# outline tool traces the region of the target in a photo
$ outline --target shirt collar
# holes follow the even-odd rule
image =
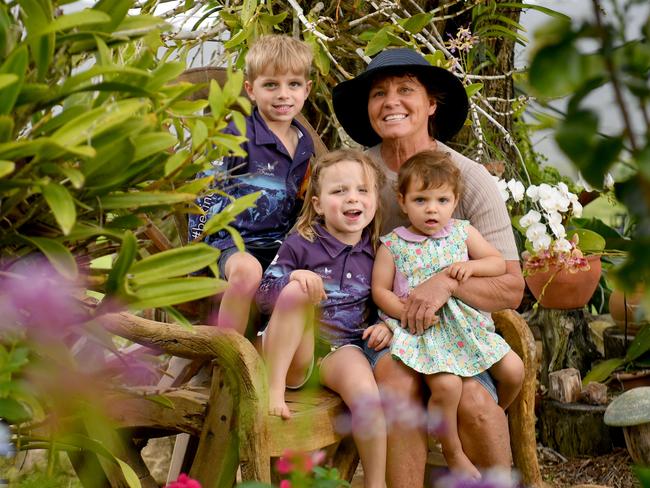
[[[429,238],[436,239],[447,237],[450,233],[453,227],[454,219],[450,219],[448,223],[441,229],[436,233],[430,236],[423,235],[414,233],[407,228],[403,226],[398,227],[394,231],[399,237],[407,241],[412,242],[423,242]]]
[[[353,246],[343,243],[333,236],[320,224],[315,224],[314,228],[316,232],[316,236],[319,241],[331,258],[335,258],[348,249],[352,252],[364,252],[372,257],[374,254],[370,237],[370,233],[368,229],[364,229],[362,236],[359,242]]]
[[[261,145],[272,144],[277,145],[277,139],[275,135],[268,126],[262,116],[257,107],[255,107],[253,111],[253,117],[252,117],[255,130],[255,145]],[[303,138],[306,131],[294,118],[291,123],[298,131],[298,136],[299,140]]]

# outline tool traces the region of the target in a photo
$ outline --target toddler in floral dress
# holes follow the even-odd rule
[[[441,409],[446,421],[446,430],[440,437],[444,455],[451,470],[464,472],[479,479],[480,473],[463,451],[457,429],[457,410],[461,395],[462,379],[488,370],[497,382],[499,405],[505,410],[517,396],[523,380],[523,363],[496,332],[490,317],[452,296],[439,311],[439,322],[433,324],[421,335],[411,334],[399,324],[404,308],[404,299],[411,290],[437,273],[445,273],[462,283],[472,276],[498,276],[505,273],[505,261],[501,255],[468,221],[452,219],[452,215],[461,194],[461,174],[445,152],[426,151],[416,154],[400,167],[397,181],[398,203],[410,222],[410,227],[398,227],[382,238],[373,269],[372,290],[373,299],[380,309],[380,316],[394,333],[390,353],[407,366],[423,374],[431,393],[428,409]]]

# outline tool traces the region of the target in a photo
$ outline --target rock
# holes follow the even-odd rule
[[[607,408],[604,418],[604,422],[608,425],[613,426],[632,426],[650,422],[650,387],[638,387],[625,392],[613,400]]]

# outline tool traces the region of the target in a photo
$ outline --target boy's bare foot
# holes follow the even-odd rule
[[[449,468],[453,472],[461,472],[476,480],[481,479],[481,474],[461,449],[450,453],[445,452],[444,455]]]
[[[276,394],[271,390],[269,392],[269,414],[274,416],[278,416],[286,420],[291,419],[291,413],[284,399],[284,387],[281,392],[282,393]]]

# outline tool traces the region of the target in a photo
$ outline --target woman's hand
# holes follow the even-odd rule
[[[435,313],[449,300],[459,283],[456,279],[451,278],[447,273],[443,271],[433,276],[413,289],[411,291],[406,301],[401,318],[401,322],[403,327],[408,329],[412,334],[420,335],[439,320]]]
[[[291,281],[297,281],[300,285],[304,293],[308,295],[310,302],[316,305],[327,298],[326,292],[325,294],[322,278],[317,274],[308,270],[296,270],[291,273],[290,278]]]
[[[368,340],[368,346],[376,351],[380,351],[389,345],[392,339],[393,334],[387,325],[382,322],[366,327],[361,338]]]

